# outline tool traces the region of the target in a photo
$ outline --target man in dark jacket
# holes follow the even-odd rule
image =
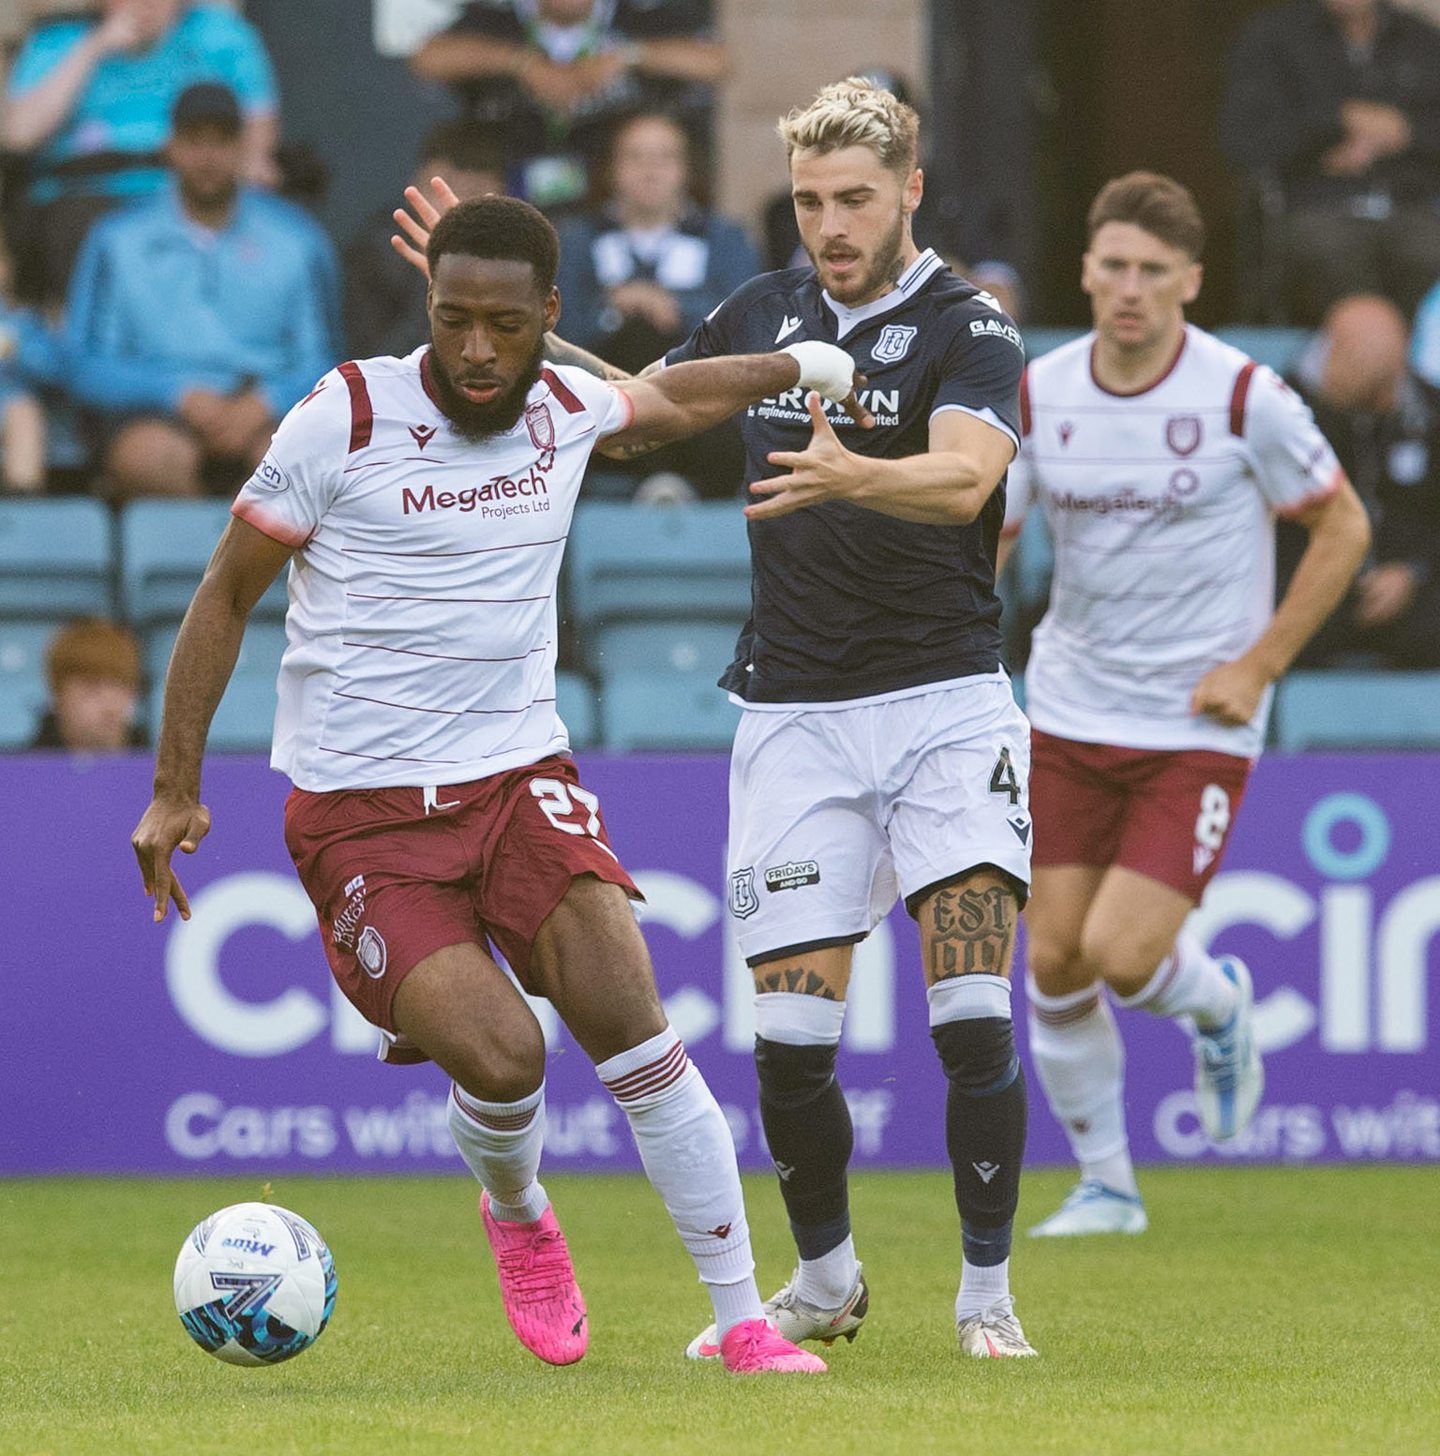
[[[1253,16],[1237,42],[1220,119],[1222,146],[1233,164],[1284,196],[1285,213],[1279,226],[1288,301],[1296,321],[1316,322],[1335,299],[1357,292],[1381,293],[1395,301],[1408,316],[1440,271],[1440,33],[1426,21],[1401,12],[1386,0],[1289,0]]]
[[[1353,656],[1377,657],[1389,668],[1432,668],[1440,666],[1440,395],[1419,381],[1407,367],[1405,322],[1392,304],[1377,296],[1355,296],[1336,304],[1298,365],[1295,380],[1370,513],[1374,530],[1371,558],[1357,577],[1352,591],[1306,649],[1303,666],[1335,665]],[[1279,539],[1282,577],[1291,563],[1293,543],[1282,529]]]

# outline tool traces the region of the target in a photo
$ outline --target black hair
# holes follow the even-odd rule
[[[531,264],[540,294],[548,295],[555,282],[559,260],[559,242],[554,228],[540,212],[528,203],[509,197],[487,196],[459,204],[442,216],[433,229],[426,252],[432,279],[439,259],[446,254],[461,254],[484,259],[512,260]]]
[[[503,175],[505,167],[503,150],[493,132],[482,125],[462,120],[450,120],[436,123],[425,134],[416,159],[418,163],[447,162],[460,169],[475,172],[488,172]]]

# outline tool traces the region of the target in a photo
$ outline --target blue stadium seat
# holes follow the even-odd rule
[[[561,671],[556,673],[557,710],[568,731],[572,748],[583,749],[595,746],[600,742],[598,708],[594,690],[586,679],[578,673]]]
[[[25,746],[33,736],[49,697],[45,673],[45,650],[52,635],[64,624],[60,621],[0,621],[0,749]]]
[[[1361,672],[1334,670],[1293,673],[1279,684],[1275,708],[1275,740],[1284,751],[1359,749],[1440,749],[1440,672]]]
[[[569,539],[566,606],[583,630],[600,622],[686,615],[744,619],[750,608],[750,571],[745,519],[737,504],[725,503],[646,507],[614,502],[594,502],[578,506]]]
[[[112,526],[109,510],[98,501],[86,498],[0,501],[0,616],[66,618],[86,615],[111,616],[114,608]]]
[[[715,684],[713,672],[685,673],[624,672],[606,680],[599,695],[605,746],[618,751],[728,750],[741,712]]]
[[[127,506],[120,517],[121,607],[127,619],[138,628],[183,617],[206,564],[231,517],[228,502],[217,500],[140,500]],[[276,620],[283,618],[287,601],[284,571],[254,608],[254,616]]]
[[[284,624],[252,619],[246,630],[232,676],[212,723],[207,746],[221,752],[269,751],[276,703],[276,680],[286,641]],[[149,708],[152,738],[159,733],[165,673],[179,625],[172,622],[150,628],[144,635],[144,654],[150,686]]]
[[[1283,375],[1312,335],[1307,329],[1291,327],[1230,326],[1215,330],[1218,337]]]
[[[689,618],[677,618],[661,621],[631,622],[606,624],[586,634],[586,648],[590,663],[603,681],[619,672],[638,670],[654,672],[709,673],[713,681],[731,660],[743,618],[730,621]]]

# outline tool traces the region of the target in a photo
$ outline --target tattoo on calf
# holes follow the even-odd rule
[[[933,981],[971,973],[999,975],[1006,971],[1015,933],[1016,901],[1013,892],[1000,884],[981,887],[959,887],[937,891],[931,902],[930,970]]]
[[[834,1001],[837,997],[826,981],[816,972],[799,966],[785,969],[756,968],[754,978],[757,992],[785,992],[812,995],[822,999]]]

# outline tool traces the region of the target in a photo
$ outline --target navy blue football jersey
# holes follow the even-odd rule
[[[1003,481],[972,525],[914,524],[839,500],[748,525],[753,565],[753,610],[721,685],[751,702],[842,702],[998,669],[1000,606],[994,591],[996,546],[1005,511]],[[906,270],[892,292],[869,305],[836,313],[809,267],[765,274],[740,287],[682,344],[666,355],[667,363],[731,354],[764,353],[807,338],[837,343],[869,380],[862,398],[876,418],[874,430],[862,430],[835,404],[826,407],[843,445],[862,456],[897,458],[926,453],[931,415],[949,407],[978,415],[1019,441],[1019,385],[1024,359],[1020,334],[992,299],[948,270],[929,249]],[[747,482],[784,473],[766,460],[770,451],[802,451],[813,431],[798,388],[751,406],[740,421],[747,454]]]

